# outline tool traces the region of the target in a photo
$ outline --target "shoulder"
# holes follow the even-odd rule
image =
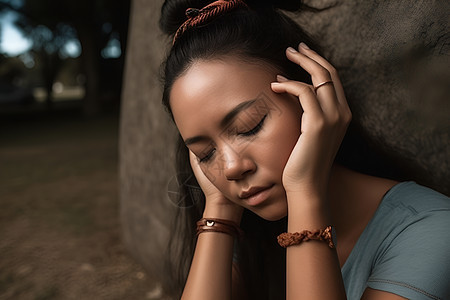
[[[419,185],[413,182],[404,182],[393,187],[386,195],[383,201],[378,224],[382,228],[386,230],[383,251],[379,252],[379,260],[388,253],[394,252],[398,255],[405,259],[412,259],[408,257],[403,253],[418,254],[424,252],[430,253],[429,247],[433,246],[433,253],[437,254],[440,249],[446,249],[450,250],[450,234],[447,232],[450,227],[450,198],[429,188]]]
[[[409,209],[412,214],[424,213],[438,210],[445,211],[450,211],[450,198],[434,190],[411,181],[407,182],[403,182],[396,185],[386,194],[382,204],[391,207],[401,207]]]
[[[385,195],[374,216],[365,231],[365,241],[373,246],[378,244],[378,257],[382,256],[384,252],[398,244],[411,240],[419,240],[422,238],[432,238],[446,231],[446,227],[450,226],[450,198],[438,192],[410,181],[400,183],[391,188]],[[414,243],[414,250],[418,246]]]
[[[377,211],[373,219],[377,226],[381,227],[385,233],[390,233],[391,238],[410,232],[412,229],[417,230],[423,230],[427,231],[430,226],[436,226],[441,227],[444,225],[449,225],[450,219],[450,198],[436,191],[411,181],[399,183],[390,189],[386,194]]]
[[[405,182],[396,186],[386,195],[384,204],[392,222],[391,234],[379,250],[368,283],[369,287],[396,293],[408,298],[421,299],[437,299],[450,298],[450,288],[446,281],[450,276],[450,235],[448,231],[450,227],[450,198],[433,190],[412,182]]]

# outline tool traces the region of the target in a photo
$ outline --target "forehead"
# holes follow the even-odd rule
[[[185,73],[174,82],[171,92],[170,99],[170,103],[174,118],[181,135],[186,138],[193,134],[203,134],[202,130],[205,131],[219,125],[220,121],[228,112],[241,103],[255,98],[262,93],[271,93],[270,82],[274,81],[276,72],[272,69],[262,63],[247,63],[236,59],[228,58],[218,60],[200,61],[195,62]],[[208,129],[201,125],[207,123]]]

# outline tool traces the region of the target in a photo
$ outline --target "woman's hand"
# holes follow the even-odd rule
[[[197,159],[194,153],[190,150],[190,163],[193,170],[195,176],[202,190],[205,195],[206,201],[204,215],[204,217],[219,218],[235,221],[239,225],[242,215],[244,208],[232,202],[223,195],[205,175],[201,168]]]
[[[306,45],[300,43],[299,52],[291,48],[286,51],[287,58],[301,67],[311,75],[313,86],[278,76],[278,83],[272,83],[273,91],[279,93],[289,93],[298,97],[302,108],[304,112],[301,119],[301,134],[290,156],[283,172],[282,181],[287,193],[319,193],[322,199],[327,190],[328,179],[333,162],[351,119],[351,115],[338,74],[332,65],[314,51],[309,49]],[[333,83],[320,84],[331,80]],[[315,92],[314,87],[321,85]]]

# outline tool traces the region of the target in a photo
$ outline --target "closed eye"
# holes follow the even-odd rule
[[[216,150],[214,147],[207,155],[202,158],[199,159],[199,161],[200,163],[205,162],[207,162],[213,155]]]
[[[252,129],[246,132],[242,133],[240,133],[240,135],[245,136],[249,136],[254,135],[260,131],[267,116],[266,114],[257,125]]]
[[[240,136],[251,136],[256,134],[261,130],[267,115],[265,115],[261,120],[255,127],[248,131],[247,132],[239,133]],[[213,156],[216,150],[214,147],[207,155],[199,159],[199,162],[202,163],[208,162]]]

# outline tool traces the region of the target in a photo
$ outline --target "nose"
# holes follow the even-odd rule
[[[246,176],[255,172],[256,168],[255,162],[243,152],[239,153],[230,147],[225,151],[223,153],[223,168],[225,177],[230,181],[243,179]]]

